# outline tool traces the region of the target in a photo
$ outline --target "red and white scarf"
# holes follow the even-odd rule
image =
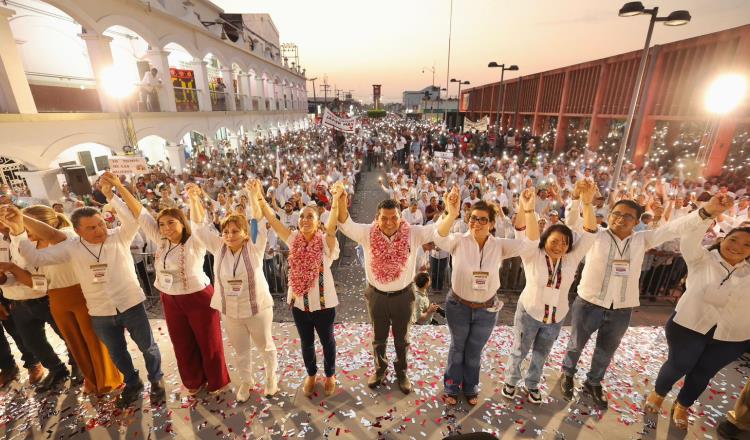
[[[310,289],[319,276],[319,272],[323,259],[323,238],[321,232],[316,232],[311,240],[308,242],[300,231],[291,243],[288,262],[289,270],[288,279],[289,285],[295,295],[301,297],[308,293]]]
[[[410,227],[408,222],[402,220],[401,224],[393,241],[389,241],[382,232],[375,222],[370,231],[370,241],[372,256],[372,267],[375,278],[378,282],[386,284],[395,280],[400,276],[404,269],[409,256],[410,250],[409,242],[410,234]]]

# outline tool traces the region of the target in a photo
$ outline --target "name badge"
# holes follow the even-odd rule
[[[32,290],[39,292],[46,292],[48,289],[47,280],[45,275],[41,275],[37,274],[38,275],[32,275]]]
[[[5,263],[10,262],[10,248],[4,247],[0,247],[0,263]]]
[[[612,275],[621,277],[625,277],[629,276],[629,260],[614,260],[612,264]]]
[[[488,291],[488,280],[489,272],[484,272],[474,271],[472,274],[472,289],[480,291]]]
[[[225,294],[228,296],[235,296],[233,297],[239,296],[242,290],[243,284],[243,280],[234,279],[236,280],[229,280],[225,283],[227,283],[227,288]]]
[[[167,272],[161,271],[158,274],[159,281],[162,287],[166,288],[167,289],[171,288],[173,283],[173,274]]]
[[[106,283],[108,279],[107,264],[94,264],[90,266],[90,270],[92,278],[92,282],[95,284],[99,284]]]

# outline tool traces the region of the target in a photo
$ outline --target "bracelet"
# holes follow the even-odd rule
[[[524,210],[524,213],[532,213],[536,211],[533,210]]]
[[[699,216],[704,220],[711,218],[713,218],[715,217],[711,215],[704,209],[706,208],[700,208],[698,211]]]

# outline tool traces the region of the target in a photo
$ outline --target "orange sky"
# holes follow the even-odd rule
[[[384,102],[400,101],[403,90],[418,90],[432,83],[431,67],[435,66],[435,83],[445,87],[446,77],[450,0],[381,0],[377,2],[350,0],[212,0],[227,12],[269,12],[280,33],[281,41],[298,44],[301,65],[306,68],[308,77],[318,77],[317,86],[319,95],[322,78],[327,75],[328,83],[342,90],[353,89],[355,98],[371,101],[372,84],[381,83]],[[451,45],[450,75],[477,85],[499,80],[499,69],[486,68],[489,61],[519,65],[521,75],[528,74],[642,48],[648,25],[648,16],[621,18],[616,13],[625,1],[613,0],[453,0],[453,29]],[[646,7],[659,6],[661,16],[678,9],[689,9],[693,18],[690,24],[672,28],[656,23],[652,44],[665,43],[750,23],[750,0],[665,0],[644,2]],[[456,95],[456,85],[452,84],[449,94]]]

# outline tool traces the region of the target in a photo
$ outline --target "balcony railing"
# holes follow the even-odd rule
[[[210,96],[212,108],[213,111],[228,111],[227,99],[229,98],[229,93],[225,92],[210,91]]]
[[[176,106],[178,112],[190,112],[199,111],[199,105],[198,94],[200,90],[192,88],[177,87],[173,87],[175,96]]]

